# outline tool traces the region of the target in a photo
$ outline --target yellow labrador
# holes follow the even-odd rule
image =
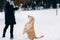
[[[23,34],[26,32],[28,36],[28,38],[32,40],[40,38],[44,37],[43,36],[43,35],[39,37],[36,37],[34,29],[34,17],[32,16],[28,16],[29,20],[30,21],[26,23],[25,26]]]

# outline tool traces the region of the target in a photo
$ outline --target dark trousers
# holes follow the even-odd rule
[[[10,37],[12,38],[13,36],[13,31],[14,25],[10,25]],[[9,25],[5,25],[5,27],[3,31],[3,37],[5,37],[6,32],[9,26]]]

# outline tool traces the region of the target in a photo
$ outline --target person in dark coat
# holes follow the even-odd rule
[[[46,8],[50,8],[51,4],[53,8],[57,8],[57,1],[55,0],[46,0]]]
[[[18,7],[14,8],[12,4],[11,6],[8,1],[5,6],[5,27],[3,31],[3,37],[5,37],[6,31],[9,25],[10,25],[10,38],[13,38],[13,32],[14,24],[16,24],[15,18],[14,11],[18,9]]]
[[[57,0],[51,0],[51,5],[52,3],[53,8],[57,8]]]

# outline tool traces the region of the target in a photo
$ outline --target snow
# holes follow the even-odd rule
[[[16,21],[17,23],[14,27],[14,39],[12,40],[29,40],[26,34],[23,35],[23,30],[25,26],[23,26],[27,23],[28,19],[28,15],[34,16],[35,20],[35,26],[34,24],[36,36],[39,37],[39,36],[44,35],[44,37],[40,39],[34,39],[37,40],[60,40],[60,9],[57,9],[58,11],[57,12],[58,14],[56,16],[56,9],[48,9],[40,10],[34,10],[30,11],[32,10],[28,11],[21,11],[20,9],[16,11],[15,14]],[[5,22],[4,19],[4,12],[0,12],[0,40],[11,40],[10,37],[10,29],[9,31],[10,26],[7,31],[6,36],[5,38],[2,38],[3,29],[5,25],[4,22]]]

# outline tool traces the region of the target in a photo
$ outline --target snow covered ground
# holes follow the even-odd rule
[[[40,35],[44,35],[44,37],[40,39],[34,39],[37,40],[60,40],[60,10],[59,8],[57,12],[58,14],[57,16],[56,13],[56,9],[46,9],[44,10],[38,10],[32,11],[34,10],[30,11],[25,11],[17,10],[15,13],[16,19],[16,23],[17,23],[14,28],[14,39],[13,40],[29,40],[26,34],[24,36],[23,34],[23,30],[25,26],[24,26],[26,23],[28,19],[28,15],[34,16],[35,20],[35,32],[37,37],[42,36]],[[6,37],[4,38],[2,38],[3,29],[5,25],[4,22],[4,12],[0,12],[0,40],[11,40],[9,37],[10,35],[9,31],[10,33],[9,27],[6,34]]]

